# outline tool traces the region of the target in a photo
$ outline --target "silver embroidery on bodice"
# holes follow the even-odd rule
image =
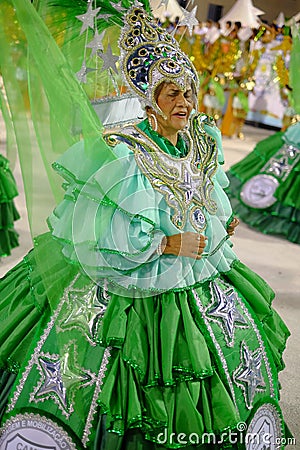
[[[214,140],[203,130],[202,123],[206,116],[198,115],[193,120],[190,129],[184,132],[183,137],[187,142],[189,150],[187,156],[179,159],[171,156],[162,151],[156,143],[134,125],[130,125],[113,134],[107,135],[106,139],[109,145],[114,146],[121,142],[126,143],[134,153],[136,162],[142,172],[150,182],[154,189],[158,190],[165,198],[172,211],[171,221],[179,229],[183,229],[188,217],[193,228],[199,233],[207,227],[203,207],[211,214],[216,214],[217,206],[211,195],[214,186],[212,178],[217,168],[217,148]]]

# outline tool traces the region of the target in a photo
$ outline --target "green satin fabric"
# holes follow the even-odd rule
[[[34,249],[1,280],[1,297],[0,310],[1,316],[0,351],[0,368],[12,371],[17,371],[23,362],[36,334],[41,317],[49,315],[54,311],[66,285],[74,276],[75,268],[66,262],[61,253],[60,246],[48,234],[39,236],[36,240]],[[42,265],[38,264],[40,260],[44,258],[47,253],[47,262]]]
[[[16,376],[17,375],[7,371],[4,371],[0,369],[0,423],[3,416],[7,404],[7,400],[11,389],[15,380]]]
[[[93,433],[92,442],[105,439],[105,433],[98,428],[106,415],[105,427],[121,436],[130,428],[140,428],[146,438],[151,440],[168,425],[169,432],[177,429],[188,434],[194,432],[201,433],[212,430],[234,429],[240,418],[246,419],[249,411],[242,407],[238,413],[233,403],[221,370],[216,362],[216,349],[210,345],[204,328],[200,326],[192,293],[190,289],[180,292],[168,292],[161,295],[135,300],[131,298],[112,295],[97,337],[102,345],[112,347],[112,354],[98,401],[102,415],[97,418]],[[41,332],[56,308],[65,287],[69,285],[77,272],[75,268],[66,263],[59,250],[59,245],[48,234],[40,237],[34,250],[2,280],[0,311],[4,319],[0,345],[0,368],[15,371],[24,364]],[[274,361],[277,371],[284,367],[281,357],[289,332],[280,318],[270,307],[274,294],[267,283],[237,260],[229,273],[220,277],[233,285],[255,313],[266,337],[270,359]],[[85,403],[76,405],[74,418],[67,423],[79,437],[83,426],[84,408],[88,407],[90,394],[87,394]],[[81,355],[87,367],[95,364],[84,340],[82,340]],[[35,262],[46,253],[49,261],[47,272],[40,273]],[[201,299],[209,298],[209,281],[196,289]],[[39,403],[39,411],[45,409],[51,414],[51,403]],[[59,341],[49,342],[51,353],[57,352]],[[147,447],[144,436],[135,437],[143,449]],[[127,438],[110,437],[109,439],[118,442]],[[70,331],[64,339],[72,339]],[[31,382],[27,389],[33,390]]]
[[[172,156],[177,158],[181,158],[187,155],[188,149],[187,145],[179,133],[178,137],[178,141],[175,147],[170,141],[159,134],[152,129],[149,123],[148,118],[138,124],[137,127],[142,131],[149,137],[166,153]]]
[[[229,174],[233,174],[235,176],[240,180],[244,182],[256,175],[260,170],[266,163],[277,151],[283,144],[283,132],[278,132],[261,141],[255,146],[254,150],[250,153],[243,159],[236,164],[230,167]]]
[[[14,203],[14,199],[18,194],[16,183],[10,168],[9,161],[4,156],[0,154],[0,257],[11,255],[11,250],[19,245],[18,238],[18,234],[14,228],[14,222],[20,218],[19,214]]]
[[[217,368],[213,350],[209,347],[208,340],[195,323],[195,314],[191,290],[180,293],[168,293],[138,301],[128,298],[112,297],[101,328],[100,337],[104,346],[113,346],[115,350],[99,400],[103,410],[108,416],[108,424],[111,430],[121,433],[134,422],[143,424],[142,417],[154,427],[153,419],[158,420],[157,429],[167,423],[168,429],[170,433],[176,429],[176,421],[183,417],[189,417],[189,421],[179,428],[188,434],[197,429],[200,434],[206,430],[222,430],[237,423],[237,412],[228,393],[223,380]],[[289,331],[281,319],[271,307],[274,294],[266,282],[240,262],[236,262],[230,272],[222,277],[231,283],[254,311],[265,332],[270,350],[277,370],[281,370],[285,367],[281,357]],[[209,295],[209,283],[203,283],[202,287],[196,289],[202,299]],[[239,404],[241,419],[246,421],[249,411],[242,411],[242,399]]]

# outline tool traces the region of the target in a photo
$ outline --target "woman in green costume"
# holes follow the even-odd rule
[[[291,102],[294,112],[293,123],[285,130],[279,131],[259,142],[251,152],[243,159],[231,167],[228,173],[230,184],[227,190],[234,212],[247,224],[263,233],[277,236],[287,239],[293,243],[300,244],[300,199],[299,195],[300,185],[300,125],[299,121],[300,105],[300,88],[299,75],[300,53],[300,32],[296,25],[293,29],[293,41],[290,60],[289,75],[291,90]]]
[[[198,89],[198,77],[194,67],[173,38],[155,24],[139,5],[128,10],[119,43],[121,50],[120,65],[126,82],[144,104],[147,118],[141,122],[105,134],[98,150],[86,154],[83,141],[75,144],[52,166],[64,179],[65,197],[48,219],[50,232],[36,238],[34,250],[2,279],[0,301],[1,323],[0,361],[2,369],[0,403],[3,426],[0,449],[28,447],[64,449],[139,450],[177,448],[215,449],[249,449],[256,445],[272,447],[287,435],[279,404],[278,371],[283,368],[281,357],[289,331],[271,306],[274,293],[262,279],[239,261],[232,249],[230,238],[237,223],[223,189],[229,184],[222,169],[223,157],[220,133],[211,118],[193,111]]]

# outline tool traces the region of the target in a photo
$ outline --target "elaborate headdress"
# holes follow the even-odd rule
[[[195,93],[198,91],[198,76],[195,68],[186,54],[182,52],[176,40],[156,23],[153,18],[146,13],[141,7],[132,7],[127,14],[125,18],[125,24],[122,31],[119,42],[121,51],[120,60],[120,68],[126,83],[134,93],[138,95],[141,101],[146,105],[153,107],[157,112],[161,113],[154,96],[156,88],[163,82],[167,80],[177,85],[181,89],[185,89],[189,80]]]

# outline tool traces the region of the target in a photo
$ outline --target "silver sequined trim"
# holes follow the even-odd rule
[[[89,440],[89,436],[91,432],[92,424],[94,416],[96,412],[97,406],[97,400],[101,391],[105,375],[111,354],[111,347],[107,347],[104,352],[103,358],[96,382],[96,385],[91,405],[84,430],[83,435],[82,441],[84,446],[86,447]]]
[[[208,319],[207,318],[205,314],[205,309],[197,292],[194,288],[192,291],[198,307],[202,317],[209,332],[210,336],[217,351],[220,359],[222,363],[222,365],[228,384],[230,388],[232,399],[236,408],[237,412],[239,410],[238,409],[235,396],[234,388],[230,374],[228,368],[227,363],[221,348],[218,342],[217,341],[215,336]]]
[[[39,341],[23,373],[18,385],[15,390],[14,394],[9,403],[7,410],[8,412],[13,410],[24,387],[24,385],[28,377],[30,372],[35,364],[37,363],[38,359],[38,355],[41,351],[42,347],[44,344],[51,331],[58,316],[67,297],[68,293],[72,286],[76,281],[79,276],[79,274],[73,281],[69,288],[65,290],[64,294],[60,303],[50,320]]]

